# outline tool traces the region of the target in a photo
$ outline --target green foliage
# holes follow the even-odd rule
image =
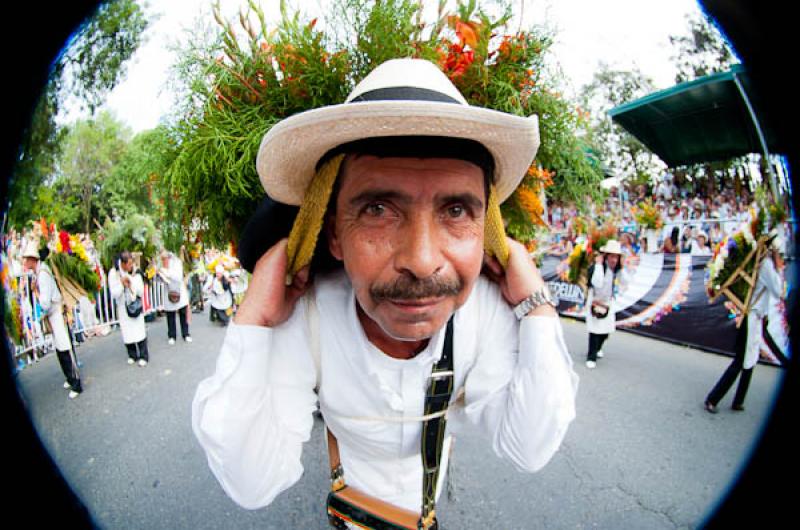
[[[106,270],[112,268],[117,255],[123,251],[141,252],[142,256],[141,261],[143,265],[155,258],[161,246],[160,235],[153,222],[149,217],[139,214],[135,214],[118,221],[107,220],[100,232],[100,239],[97,247],[101,263]]]
[[[139,133],[131,140],[118,163],[113,170],[111,179],[105,183],[104,189],[108,204],[115,217],[123,219],[135,214],[144,214],[157,221],[162,230],[162,235],[166,242],[175,238],[174,231],[166,229],[182,222],[181,214],[185,209],[184,197],[172,195],[165,178],[165,173],[175,158],[174,142],[165,126],[160,126],[154,129]],[[178,229],[178,241],[182,234]]]
[[[4,307],[3,316],[6,333],[11,342],[16,345],[21,345],[23,340],[22,325],[20,319],[20,313],[19,302],[15,296],[4,289],[2,295]]]
[[[87,20],[54,63],[46,85],[32,115],[31,124],[25,132],[18,160],[13,170],[9,191],[9,224],[20,229],[43,207],[36,203],[38,188],[51,184],[62,141],[67,132],[57,126],[56,118],[67,99],[72,99],[93,112],[124,75],[126,63],[138,46],[147,23],[141,8],[134,0],[112,0],[101,4],[94,16]]]
[[[100,4],[95,14],[84,23],[69,46],[54,65],[53,78],[59,90],[66,91],[81,102],[93,113],[103,102],[106,94],[111,91],[124,76],[126,63],[136,50],[141,42],[142,35],[148,24],[141,7],[135,0],[110,0]]]
[[[591,125],[588,140],[597,151],[601,160],[611,173],[624,178],[631,183],[650,183],[666,168],[658,157],[633,136],[611,120],[607,113],[609,109],[635,100],[656,90],[652,80],[636,68],[630,71],[616,70],[604,64],[594,74],[592,82],[582,89],[583,104],[589,112]]]
[[[59,167],[67,190],[80,199],[82,232],[88,233],[92,228],[92,219],[105,217],[112,214],[105,196],[106,183],[113,181],[114,169],[125,152],[130,130],[109,113],[103,110],[96,119],[82,120],[75,123],[64,141],[63,149],[59,161]]]
[[[63,277],[68,278],[76,284],[86,292],[88,298],[93,299],[95,293],[98,289],[100,285],[99,276],[87,263],[76,256],[61,252],[51,252],[46,261],[52,270],[57,271]]]
[[[554,173],[556,185],[546,191],[552,197],[581,201],[598,193],[602,173],[591,162],[577,138],[578,114],[557,92],[544,73],[544,59],[553,38],[539,30],[509,34],[510,5],[506,5],[499,16],[490,15],[473,0],[457,4],[455,12],[445,12],[443,1],[433,23],[423,22],[420,2],[409,0],[341,0],[332,4],[325,31],[316,19],[307,22],[281,2],[281,18],[272,29],[266,27],[264,14],[252,0],[235,25],[222,18],[217,5],[214,12],[218,26],[217,39],[204,45],[193,38],[184,47],[182,60],[176,67],[177,84],[184,86],[186,115],[173,126],[178,154],[165,176],[173,193],[185,199],[191,216],[208,222],[204,242],[220,245],[236,238],[264,193],[254,167],[260,140],[273,124],[293,114],[321,106],[342,103],[354,85],[380,63],[392,58],[413,57],[429,59],[440,66],[471,104],[523,116],[539,115],[541,145],[536,164],[538,170],[529,172],[522,187],[541,191]],[[522,209],[519,201],[510,200],[503,207],[512,235],[533,239],[537,213]]]
[[[739,61],[735,54],[711,20],[704,15],[687,15],[688,32],[683,35],[673,35],[669,37],[670,42],[675,49],[672,59],[677,71],[675,82],[680,83],[693,80],[711,74],[726,71]]]

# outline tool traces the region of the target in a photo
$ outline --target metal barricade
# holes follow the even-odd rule
[[[32,288],[33,278],[32,273],[24,273],[16,277],[18,287],[16,292],[7,292],[6,295],[15,297],[19,303],[22,332],[22,343],[13,345],[14,359],[20,369],[23,365],[36,361],[44,355],[53,350],[52,336],[46,332],[42,320],[44,315],[35,292]],[[73,343],[80,344],[89,336],[98,335],[107,335],[118,327],[118,314],[116,301],[112,298],[105,271],[100,270],[101,287],[94,295],[94,301],[84,296],[66,317]],[[163,311],[166,292],[164,282],[157,278],[144,280],[143,313],[147,316]]]

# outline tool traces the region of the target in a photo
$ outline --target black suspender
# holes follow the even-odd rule
[[[421,518],[417,528],[424,529],[437,529],[438,525],[435,515],[435,496],[440,467],[446,423],[446,418],[443,412],[448,408],[454,385],[453,362],[453,316],[447,324],[442,355],[432,370],[430,382],[426,394],[424,412],[425,417],[434,414],[441,413],[441,415],[423,421],[421,440],[421,452],[423,468],[422,507]]]

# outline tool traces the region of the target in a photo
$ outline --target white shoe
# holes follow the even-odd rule
[[[141,358],[138,362],[139,366],[142,367],[146,366],[148,364],[146,360],[142,359]]]
[[[175,343],[175,339],[170,338],[168,341],[169,346],[170,345],[174,345]]]
[[[596,363],[595,361],[587,360],[586,363],[587,368],[588,368],[592,369],[596,367]]]
[[[68,383],[70,382],[65,381],[63,385],[64,389],[70,389],[71,387],[72,386]]]
[[[129,357],[127,361],[127,362],[129,365],[133,365],[135,363],[134,359],[133,359]]]
[[[192,338],[191,336],[187,336],[185,339],[185,340],[187,343],[191,343],[192,342]]]
[[[597,353],[597,358],[603,358],[604,356],[604,354],[602,350],[599,350]]]
[[[79,393],[73,390],[71,390],[68,395],[69,399],[73,399],[79,395]]]

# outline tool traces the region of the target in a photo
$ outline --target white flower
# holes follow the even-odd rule
[[[750,245],[754,245],[755,241],[753,233],[752,233],[750,225],[748,223],[744,223],[742,227],[742,232],[745,239]]]

